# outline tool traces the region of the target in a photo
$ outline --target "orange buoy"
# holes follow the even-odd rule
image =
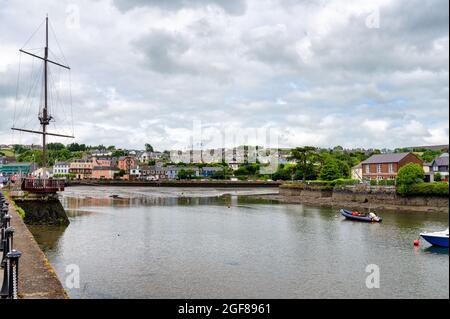
[[[414,246],[419,246],[420,245],[420,241],[417,239],[415,240],[414,240],[413,244],[414,242]]]

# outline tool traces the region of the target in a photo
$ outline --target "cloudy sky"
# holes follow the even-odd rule
[[[427,144],[447,144],[449,140],[449,4],[447,0],[335,0],[98,0],[94,1],[0,0],[0,144],[39,142],[38,137],[10,132],[11,124],[36,128],[39,99],[27,99],[28,89],[39,75],[39,64],[17,51],[22,47],[41,54],[43,28],[27,41],[48,14],[58,42],[50,37],[51,56],[71,66],[71,73],[51,67],[55,86],[60,92],[61,108],[52,107],[59,128],[71,127],[70,104],[72,108],[76,142],[138,148],[149,142],[161,150],[189,145],[194,123],[200,124],[205,140],[219,134],[234,134],[234,142],[257,131],[277,136],[279,146],[288,147],[303,145],[388,148]],[[67,143],[70,139],[51,139]],[[71,77],[71,88],[67,84]]]

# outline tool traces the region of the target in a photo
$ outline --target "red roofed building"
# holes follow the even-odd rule
[[[380,154],[374,155],[362,162],[362,174],[363,180],[377,180],[388,179],[393,180],[395,179],[400,168],[410,163],[416,163],[422,167],[424,162],[412,153],[391,153],[389,154]]]

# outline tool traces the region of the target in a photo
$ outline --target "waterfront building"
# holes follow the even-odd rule
[[[70,163],[62,161],[56,161],[53,167],[53,174],[64,175],[70,174],[69,173]]]
[[[93,166],[112,167],[116,167],[117,165],[117,161],[115,158],[111,157],[92,157],[91,159],[93,163]]]
[[[76,179],[88,179],[92,177],[93,164],[92,160],[86,159],[79,159],[72,161],[69,166],[69,172],[70,174],[74,174]]]
[[[124,170],[128,175],[130,172],[130,170],[137,167],[137,162],[135,158],[130,156],[121,156],[123,157],[119,157],[117,165],[119,169],[120,170]]]
[[[24,176],[29,174],[33,171],[35,170],[35,164],[31,163],[22,163],[12,162],[10,163],[4,164],[0,164],[0,173],[4,176],[19,175]]]
[[[200,173],[202,177],[210,178],[216,176],[214,175],[220,172],[223,172],[223,168],[221,167],[203,167],[202,169],[201,167]]]
[[[361,163],[357,165],[356,165],[351,168],[351,177],[352,179],[362,181],[363,179],[363,167]]]
[[[174,180],[178,179],[178,175],[181,170],[190,171],[194,171],[194,176],[198,177],[201,176],[200,170],[196,167],[174,166],[175,165],[165,167],[158,165],[149,166],[147,165],[143,165],[138,168],[139,174],[139,179],[150,180],[155,181],[170,180]],[[136,171],[134,171],[135,175],[137,174]]]
[[[163,180],[167,179],[165,168],[161,166],[159,166],[153,165],[155,166],[142,165],[139,170],[140,176],[139,176],[141,179],[157,181],[159,180]]]
[[[141,175],[141,170],[140,166],[138,166],[135,168],[130,169],[130,176],[134,179],[139,179]]]
[[[410,153],[400,153],[380,154],[374,155],[369,158],[361,163],[362,167],[362,176],[363,180],[395,180],[398,172],[400,168],[408,164],[413,163],[423,166],[423,161],[414,154],[409,152]]]
[[[449,154],[447,153],[443,153],[443,154],[433,160],[429,165],[429,169],[430,181],[433,182],[436,174],[439,173],[441,177],[441,180],[448,181],[449,179]]]
[[[116,167],[98,166],[94,166],[92,169],[92,173],[91,178],[94,179],[114,179],[115,175],[115,174],[119,173],[119,171]]]
[[[137,157],[140,163],[145,163],[151,160],[158,160],[162,159],[163,155],[163,153],[161,152],[144,152],[138,155],[140,156]]]
[[[191,168],[188,168],[176,166],[170,166],[166,167],[163,167],[164,171],[165,169],[166,179],[170,180],[174,180],[178,178],[178,173],[183,169],[187,170]]]

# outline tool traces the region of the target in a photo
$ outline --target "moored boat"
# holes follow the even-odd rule
[[[426,233],[421,233],[420,236],[433,246],[445,247],[449,248],[449,230],[447,227],[447,229],[443,231]]]
[[[351,211],[344,209],[340,209],[340,213],[345,217],[348,219],[366,222],[381,222],[382,218],[377,216],[373,213],[366,214],[357,212],[355,211]]]

